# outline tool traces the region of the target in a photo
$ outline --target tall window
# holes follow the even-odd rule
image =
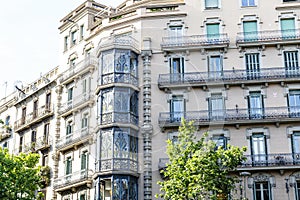
[[[267,154],[266,139],[266,138],[264,134],[262,133],[256,133],[251,136],[251,145],[252,161],[254,165],[266,164],[267,157],[266,152]]]
[[[182,57],[171,57],[170,59],[169,57],[170,70],[171,80],[176,82],[177,81],[181,81],[183,77],[184,71],[184,58]]]
[[[299,117],[300,115],[300,90],[290,90],[288,96],[288,102],[290,117]]]
[[[249,118],[252,119],[258,119],[263,118],[264,112],[263,96],[262,95],[260,91],[252,91],[254,92],[249,92],[248,100],[249,114]]]
[[[22,108],[22,115],[21,120],[21,124],[25,124],[26,114],[26,107]]]
[[[171,100],[170,101],[170,113],[171,121],[173,121],[180,122],[182,117],[184,116],[185,109],[185,105],[184,101],[183,96],[173,96]]]
[[[44,126],[44,130],[43,141],[44,144],[48,144],[49,132],[50,127],[50,123],[46,123]]]
[[[255,6],[256,6],[255,1],[256,0],[242,0],[242,7]]]
[[[209,115],[211,120],[220,120],[224,119],[225,109],[224,98],[221,93],[215,93],[217,94],[212,94],[208,101],[209,105]]]
[[[67,92],[68,96],[68,97],[67,101],[68,99],[68,105],[71,105],[73,100],[73,87],[70,87]]]
[[[296,200],[300,200],[300,180],[296,180],[295,188],[295,192]]]
[[[225,149],[227,148],[227,138],[223,135],[216,135],[212,137],[212,139],[216,144],[216,148],[221,147]]]
[[[77,42],[77,31],[73,31],[71,34],[71,40],[72,44],[71,42],[72,46],[76,44]]]
[[[66,129],[66,135],[68,139],[73,132],[73,128],[71,120],[70,122],[67,122]]]
[[[88,153],[89,152],[85,151],[83,153],[82,151],[81,158],[81,170],[86,170],[87,169],[88,159]]]
[[[205,0],[205,9],[212,9],[219,8],[219,0]]]
[[[20,136],[19,145],[19,153],[23,151],[23,140],[24,140],[23,136]]]
[[[271,194],[271,190],[269,182],[265,181],[261,182],[255,182],[254,187],[254,200],[270,200],[272,199]]]
[[[65,169],[67,170],[65,171],[66,173],[64,174],[69,175],[72,173],[72,158],[70,157],[68,157],[65,162],[65,166],[66,168]]]
[[[33,118],[36,118],[38,115],[38,100],[35,100],[33,103]]]
[[[244,39],[246,41],[250,41],[257,40],[258,35],[257,28],[257,21],[243,21],[243,25]]]
[[[299,51],[284,51],[283,56],[284,54],[284,62],[286,74],[286,76],[290,77],[291,76],[296,76],[300,75],[299,69],[298,52]]]
[[[49,110],[51,109],[51,93],[47,93],[46,95],[46,99],[45,106],[46,104],[46,109]]]
[[[220,37],[220,25],[219,23],[216,23],[212,24],[206,24],[206,29],[207,37],[209,40],[212,39],[219,39]]]
[[[294,161],[295,162],[299,163],[300,161],[300,132],[298,131],[297,131],[293,133],[292,138],[292,149]]]
[[[82,129],[86,129],[88,126],[88,116],[86,113],[84,116],[83,114],[81,126]]]
[[[68,48],[68,42],[69,38],[70,37],[66,36],[64,38],[64,50],[65,52]]]
[[[169,36],[171,37],[175,37],[173,38],[178,37],[182,37],[183,35],[183,26],[179,25],[177,26],[169,26]]]
[[[86,194],[80,194],[79,200],[86,200]]]
[[[247,78],[251,80],[251,79],[255,79],[259,78],[260,74],[260,64],[259,53],[249,53],[245,54],[245,62],[247,74]]]
[[[80,39],[81,41],[84,37],[84,25],[81,25],[80,28]]]
[[[295,19],[293,18],[283,18],[285,19],[281,19],[280,22],[282,37],[284,39],[295,38],[296,34],[295,33]]]
[[[208,59],[208,65],[209,77],[215,79],[217,79],[223,76],[223,60],[221,55],[217,55],[213,56],[209,56]]]
[[[36,142],[36,130],[33,130],[31,133],[31,142]]]

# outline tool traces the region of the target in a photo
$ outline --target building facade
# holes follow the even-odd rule
[[[65,16],[61,21],[60,30],[61,57],[59,66],[32,84],[2,101],[0,106],[1,116],[7,126],[14,123],[13,129],[5,129],[1,134],[0,144],[15,153],[35,151],[41,154],[41,164],[51,166],[51,181],[43,190],[47,199],[72,200],[85,200],[89,199],[104,200],[145,200],[154,199],[159,190],[157,182],[163,180],[160,171],[164,169],[168,161],[166,153],[166,139],[176,141],[181,118],[195,121],[199,136],[208,130],[210,139],[223,146],[228,144],[247,147],[246,160],[238,168],[236,173],[240,179],[231,195],[231,199],[240,199],[244,197],[253,200],[300,199],[300,81],[299,56],[300,34],[299,28],[300,0],[278,0],[270,2],[259,0],[127,0],[115,8],[109,7],[91,0],[87,0]],[[40,139],[43,147],[37,149]]]

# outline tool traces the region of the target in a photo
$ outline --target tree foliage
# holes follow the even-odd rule
[[[212,199],[217,199],[218,194],[223,194],[227,195],[234,187],[237,178],[230,175],[243,160],[244,158],[243,154],[246,150],[246,147],[241,148],[229,145],[228,144],[226,149],[220,147],[216,149],[216,143],[215,143],[207,138],[208,134],[206,133],[197,141],[195,134],[196,130],[192,122],[187,123],[185,120],[182,120],[182,125],[179,129],[178,143],[172,143],[169,139],[167,142],[167,151],[170,161],[163,173],[167,180],[157,182],[161,187],[161,194],[156,195],[165,199],[178,200],[189,200]]]
[[[37,166],[39,159],[39,154],[24,154],[22,153],[18,155],[13,155],[9,154],[8,150],[0,148],[0,199],[11,200],[32,200],[38,198],[37,191],[40,187],[42,181],[40,175],[40,166]]]

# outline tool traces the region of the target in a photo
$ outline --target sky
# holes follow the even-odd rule
[[[15,91],[15,83],[20,82],[24,85],[30,84],[39,78],[41,74],[44,74],[59,65],[59,32],[58,28],[60,24],[60,20],[70,12],[86,0],[15,0],[17,1],[10,0],[1,2],[0,11],[0,96],[0,100],[14,91]],[[115,7],[116,6],[123,2],[123,0],[95,0],[96,2]]]

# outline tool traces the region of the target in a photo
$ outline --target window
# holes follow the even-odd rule
[[[298,1],[300,0],[283,0],[283,2],[291,2]]]
[[[77,31],[73,31],[71,34],[71,40],[72,44],[71,42],[72,46],[76,44],[77,40]]]
[[[290,117],[299,117],[300,115],[300,90],[290,90],[288,96],[288,101],[289,111]]]
[[[79,199],[80,200],[86,200],[86,195],[84,194],[80,194]]]
[[[65,52],[68,48],[68,40],[69,40],[68,36],[65,36],[64,39],[64,50]]]
[[[292,138],[292,149],[294,160],[294,162],[300,162],[300,131],[295,131],[294,133],[293,131]]]
[[[44,131],[43,140],[43,144],[46,145],[48,144],[48,140],[49,134],[50,123],[46,123],[44,126]]]
[[[33,118],[36,118],[38,115],[38,100],[35,100],[33,103]]]
[[[25,124],[26,114],[26,107],[24,107],[23,109],[22,107],[22,112],[21,123],[22,125]]]
[[[70,67],[75,67],[76,65],[76,58],[72,59],[70,61]]]
[[[21,136],[19,142],[19,153],[23,151],[23,140],[24,140],[23,136]]]
[[[249,114],[249,118],[252,119],[259,119],[263,118],[264,112],[263,96],[262,95],[260,91],[252,91],[254,92],[249,92],[248,100]]]
[[[209,78],[216,79],[217,79],[223,76],[223,59],[221,55],[217,55],[213,56],[209,56],[208,59],[208,64]]]
[[[83,114],[81,127],[83,129],[86,129],[88,126],[88,116],[86,113],[84,116]]]
[[[184,116],[185,108],[185,103],[183,97],[184,96],[173,96],[171,100],[170,101],[170,113],[171,121],[174,122],[180,122],[182,117]]]
[[[46,106],[46,110],[50,110],[51,108],[51,93],[47,93],[46,96],[46,100],[45,104]]]
[[[183,27],[182,25],[178,25],[176,26],[169,26],[169,37],[179,38],[183,36]]]
[[[296,180],[295,188],[295,192],[296,194],[295,193],[296,200],[300,200],[300,180]]]
[[[171,81],[175,82],[180,81],[183,79],[184,71],[184,58],[182,57],[170,57],[169,60],[170,69]]]
[[[10,116],[7,116],[5,119],[5,125],[8,126],[10,125]]]
[[[257,27],[257,21],[243,21],[243,29],[244,37],[244,41],[253,41],[257,40],[258,36]]]
[[[81,41],[84,37],[84,25],[81,25],[80,28],[80,39]]]
[[[284,18],[280,20],[281,32],[283,40],[284,39],[291,39],[296,37],[295,30],[295,19],[293,18]]]
[[[49,158],[47,153],[42,153],[42,166],[47,166],[48,164],[48,158]]]
[[[73,87],[70,87],[67,92],[68,96],[68,100],[67,98],[69,106],[71,103],[72,105],[73,95]]]
[[[72,124],[72,122],[68,122],[66,128],[66,135],[68,135],[72,134],[73,130],[71,129],[73,129]]]
[[[220,25],[219,23],[216,23],[212,24],[206,24],[206,32],[208,40],[210,41],[214,39],[219,39],[220,37]]]
[[[36,130],[33,130],[31,133],[31,142],[36,142]]]
[[[82,85],[83,91],[82,91],[84,96],[85,94],[86,96],[87,90],[87,79],[83,79],[85,80],[82,80]]]
[[[261,182],[255,182],[254,187],[254,200],[269,200],[273,199],[271,197],[271,190],[269,182],[265,181]]]
[[[70,157],[68,157],[65,162],[66,164],[65,163],[66,171],[66,175],[68,175],[72,173],[72,158]]]
[[[256,6],[255,0],[242,0],[242,7]]]
[[[212,139],[216,144],[216,148],[221,147],[224,149],[228,148],[227,147],[227,139],[224,135],[220,135],[218,136],[216,135],[212,137]]]
[[[259,53],[248,53],[246,54],[245,55],[245,62],[247,75],[247,79],[252,80],[252,79],[256,79],[260,77],[260,66]]]
[[[178,132],[169,132],[168,135],[168,139],[172,141],[173,144],[176,144],[178,141]]]
[[[264,164],[262,165],[266,164],[267,157],[266,153],[267,151],[266,142],[266,138],[264,134],[262,133],[253,133],[251,137],[251,149],[252,159],[253,165],[257,165]]]
[[[219,0],[205,0],[205,9],[212,9],[219,8]]]
[[[8,141],[5,141],[2,146],[3,150],[5,148],[8,148]]]
[[[87,168],[88,159],[88,155],[87,151],[83,151],[85,152],[82,152],[81,157],[81,170],[86,170]]]
[[[284,57],[285,72],[287,77],[299,76],[298,75],[300,74],[299,71],[298,53],[298,51],[284,51],[283,55]]]
[[[223,98],[222,93],[215,93],[217,94],[212,94],[208,101],[209,105],[209,114],[210,120],[220,120],[224,119],[225,110],[224,97]]]

